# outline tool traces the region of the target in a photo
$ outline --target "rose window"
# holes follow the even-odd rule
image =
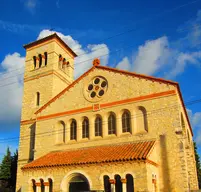
[[[91,82],[90,81],[87,87],[87,94],[89,99],[96,99],[100,98],[105,94],[107,90],[108,84],[106,79],[102,77],[96,77],[92,79]]]

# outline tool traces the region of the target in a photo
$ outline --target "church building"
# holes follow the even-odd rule
[[[99,58],[91,62],[91,68],[78,78],[74,80],[74,60],[77,55],[56,33],[23,46],[26,50],[23,98],[20,131],[19,150],[16,192],[85,192],[90,191],[99,192],[183,192],[198,189],[195,157],[192,137],[193,133],[179,86],[177,82],[121,70],[101,65]]]

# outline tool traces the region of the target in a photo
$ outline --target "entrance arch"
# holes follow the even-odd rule
[[[91,182],[89,178],[87,176],[86,177],[84,173],[75,172],[71,173],[73,172],[69,173],[63,178],[63,179],[61,183],[61,191],[64,192],[75,192],[90,191],[91,186]]]
[[[80,174],[75,176],[69,181],[69,192],[76,192],[89,191],[89,184],[87,178]]]

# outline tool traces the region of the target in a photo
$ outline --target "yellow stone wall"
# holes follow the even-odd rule
[[[114,178],[115,175],[118,174],[123,178],[125,178],[126,174],[131,174],[134,178],[134,187],[135,191],[151,191],[151,187],[150,183],[152,182],[152,178],[146,176],[151,174],[151,171],[156,171],[150,167],[152,166],[145,163],[127,162],[122,163],[111,163],[99,165],[77,166],[54,168],[36,170],[33,172],[24,172],[23,177],[25,181],[24,186],[25,191],[31,192],[31,180],[34,179],[38,182],[41,177],[46,183],[48,180],[48,178],[52,178],[53,182],[53,192],[67,191],[68,183],[69,179],[72,174],[80,173],[86,177],[89,182],[90,190],[104,190],[103,177],[104,175],[108,175],[110,178]],[[147,171],[147,166],[151,168],[148,169],[149,174]]]
[[[34,113],[43,105],[47,102],[66,87],[73,81],[73,77],[74,61],[72,57],[68,51],[63,49],[63,47],[54,40],[48,42],[35,46],[37,47],[27,49],[26,52],[25,68],[24,79],[24,93],[22,107],[21,121],[35,119],[36,117]],[[30,136],[32,124],[27,125],[21,125],[20,130],[19,153],[18,163],[17,182],[17,190],[23,181],[21,178],[21,167],[25,164],[30,161]],[[42,60],[42,65],[39,69],[39,61],[34,69],[34,64],[33,57],[40,54],[44,54],[45,51],[48,55],[47,64],[45,67],[45,59]],[[68,60],[70,64],[65,72],[59,67],[59,56],[60,54]],[[36,104],[36,94],[38,91],[40,94],[40,104],[38,107]]]

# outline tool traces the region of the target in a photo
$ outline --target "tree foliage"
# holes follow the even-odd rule
[[[11,153],[9,148],[8,146],[6,154],[3,158],[0,168],[0,179],[11,179],[11,168],[12,160]]]
[[[199,189],[201,189],[201,169],[200,158],[197,151],[197,147],[195,141],[194,143],[195,157],[196,163],[197,173],[198,179]]]
[[[12,156],[9,148],[8,146],[6,153],[6,154],[3,158],[2,163],[0,165],[0,179],[5,180],[7,183],[7,187],[15,191],[16,179],[17,167],[18,153],[17,149],[13,156]]]

